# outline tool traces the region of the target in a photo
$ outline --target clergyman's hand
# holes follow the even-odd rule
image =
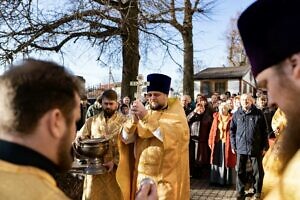
[[[139,119],[143,119],[147,113],[147,111],[143,104],[139,100],[135,100],[132,104],[131,110],[134,115],[137,115],[135,116]]]
[[[113,161],[109,161],[109,162],[103,164],[104,167],[106,167],[107,171],[110,172],[112,171],[114,166],[114,162]]]
[[[154,183],[146,182],[148,183],[143,183],[140,187],[139,191],[137,192],[135,200],[158,200],[157,187],[155,183]]]

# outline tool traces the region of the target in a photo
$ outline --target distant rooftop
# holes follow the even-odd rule
[[[194,77],[195,80],[212,79],[223,79],[238,78],[242,78],[250,69],[250,67],[248,66],[242,66],[240,67],[219,67],[207,68],[195,74]]]

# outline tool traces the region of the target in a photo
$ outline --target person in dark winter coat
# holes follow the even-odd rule
[[[245,194],[246,164],[248,159],[250,159],[252,164],[254,180],[254,186],[255,198],[260,198],[262,186],[263,176],[264,174],[262,164],[262,157],[265,152],[269,147],[268,142],[268,137],[266,123],[262,111],[257,108],[253,103],[253,98],[248,94],[242,94],[241,97],[241,107],[234,113],[230,128],[230,137],[232,152],[237,155],[237,177],[236,182],[237,198],[243,199]]]

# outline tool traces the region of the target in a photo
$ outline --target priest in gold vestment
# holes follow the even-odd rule
[[[0,122],[0,175],[1,179],[0,190],[0,199],[7,200],[66,200],[70,199],[58,188],[54,178],[56,173],[61,172],[65,172],[70,169],[73,161],[73,156],[71,152],[76,130],[76,121],[80,119],[80,86],[75,79],[73,75],[69,74],[65,68],[54,63],[38,60],[28,59],[18,66],[11,66],[0,78],[0,91],[1,95],[0,106],[1,113]]]
[[[275,170],[278,175],[273,184],[273,187],[269,187],[270,191],[264,199],[271,200],[292,200],[300,199],[300,175],[299,171],[300,167],[300,125],[299,121],[300,111],[299,99],[300,93],[300,28],[299,24],[300,16],[299,8],[300,4],[300,0],[259,0],[250,5],[240,16],[238,20],[238,27],[244,46],[245,50],[250,62],[253,74],[257,82],[258,87],[268,91],[269,104],[277,104],[280,109],[285,113],[287,120],[287,126],[283,134],[280,135],[279,141],[281,141],[277,155],[269,158],[276,166]],[[265,185],[271,182],[264,182]]]
[[[170,86],[171,78],[162,74],[151,74],[146,77],[149,84],[147,87],[147,95],[149,103],[149,107],[147,110],[139,100],[133,102],[131,109],[132,121],[126,123],[121,135],[120,160],[119,167],[117,171],[117,179],[119,183],[125,200],[134,199],[137,191],[140,187],[141,181],[147,178],[151,178],[157,186],[157,191],[159,199],[176,200],[185,200],[189,199],[190,190],[189,175],[188,147],[189,139],[189,130],[184,111],[178,99],[172,98],[168,99],[168,95]],[[129,144],[133,142],[134,145],[133,150]]]
[[[82,139],[85,138],[94,138],[109,137],[113,136],[114,137],[110,140],[108,153],[104,157],[104,164],[107,168],[108,172],[104,174],[94,175],[85,175],[84,185],[83,190],[83,195],[82,199],[87,200],[120,200],[123,198],[118,184],[116,180],[116,169],[118,165],[119,160],[119,156],[117,144],[118,136],[121,132],[122,126],[126,119],[122,114],[117,111],[118,107],[117,99],[117,95],[115,91],[111,90],[107,90],[103,92],[101,99],[102,109],[100,113],[90,118],[88,118],[81,130],[79,132],[77,137]]]

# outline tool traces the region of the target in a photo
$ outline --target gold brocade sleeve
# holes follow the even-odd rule
[[[144,138],[149,138],[154,137],[153,132],[158,129],[159,125],[159,120],[162,114],[162,112],[160,111],[148,111],[148,112],[145,117],[141,120],[139,122],[138,133],[139,137]]]
[[[262,197],[266,196],[278,183],[279,179],[281,175],[281,168],[282,170],[284,164],[282,160],[280,159],[279,154],[282,148],[282,143],[283,135],[278,135],[273,146],[271,146],[264,156],[263,161],[264,175],[262,191]]]
[[[138,123],[134,123],[131,119],[127,119],[127,120],[128,121],[124,122],[123,127],[124,131],[128,134],[134,134],[136,132],[137,124]]]
[[[91,128],[92,118],[88,118],[85,123],[79,131],[77,135],[77,137],[81,136],[85,138],[90,138],[91,136]]]

